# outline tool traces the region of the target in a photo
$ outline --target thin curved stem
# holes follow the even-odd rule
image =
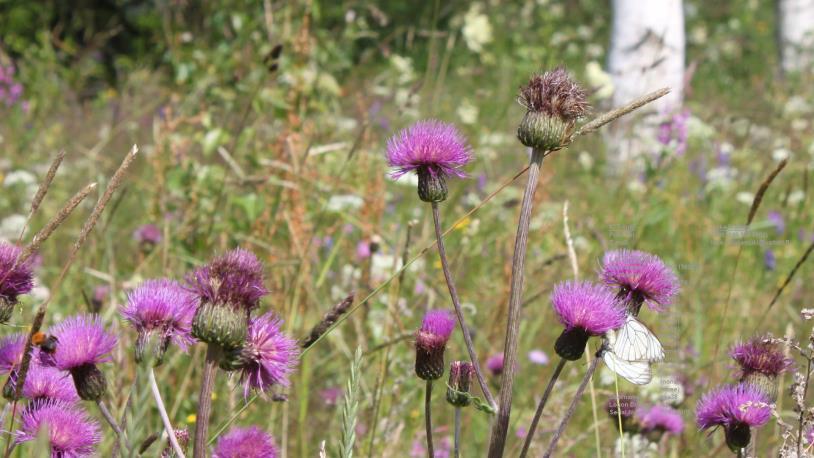
[[[185,455],[178,441],[174,430],[160,393],[155,376],[153,368],[151,366],[148,371],[148,376],[151,389],[154,398],[170,443],[178,458],[185,458]]]
[[[558,441],[575,411],[577,402],[578,402],[585,390],[592,376],[595,371],[604,351],[604,345],[597,353],[592,361],[571,402],[567,411],[561,421],[557,430],[553,436],[546,452],[545,453],[544,458],[550,458],[555,449]]]
[[[431,405],[432,380],[427,380],[426,383],[425,406],[425,425],[426,429],[427,453],[429,458],[434,458],[434,449],[432,435]]]
[[[454,425],[454,458],[460,458],[460,440],[461,418],[461,408],[456,406],[455,408]]]
[[[212,402],[211,395],[214,388],[218,367],[218,358],[220,350],[215,344],[208,344],[202,382],[198,402],[198,408],[196,418],[196,426],[195,439],[193,453],[194,458],[205,458],[209,420],[211,415],[211,406]]]
[[[520,455],[520,458],[524,458],[527,454],[540,418],[548,399],[559,376],[567,361],[566,359],[561,358],[553,373],[544,392],[543,396],[539,402],[533,419],[528,431],[523,448]]]
[[[116,436],[118,442],[124,442],[125,445],[128,452],[132,450],[132,446],[129,441],[126,435],[119,426],[114,417],[107,408],[101,399],[96,401],[98,407],[103,417],[109,425],[113,431]]]
[[[431,204],[437,244],[437,247],[443,271],[453,305],[464,339],[471,362],[474,368],[477,380],[486,400],[493,409],[497,406],[484,376],[476,353],[474,347],[469,329],[465,323],[462,309],[456,287],[450,270],[443,239],[439,208],[437,202]]]
[[[519,327],[525,262],[532,205],[538,182],[545,151],[533,149],[530,161],[527,184],[522,201],[516,237],[513,257],[507,325],[504,346],[504,363],[505,371],[502,376],[497,417],[492,430],[488,457],[493,458],[501,458],[503,454],[509,425],[513,393],[512,392],[516,364],[519,335]]]

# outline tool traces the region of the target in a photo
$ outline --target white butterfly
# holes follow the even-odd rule
[[[665,358],[663,348],[657,337],[642,323],[632,315],[627,315],[624,325],[617,331],[611,331],[607,333],[608,343],[608,350],[604,353],[603,358],[608,368],[632,383],[639,385],[647,385],[652,379],[651,363],[661,361]]]
[[[611,351],[622,360],[629,361],[635,361],[658,362],[663,360],[665,356],[662,345],[658,339],[646,325],[639,321],[632,315],[627,315],[624,325],[616,332],[612,332],[608,334],[609,342]]]
[[[604,361],[608,368],[620,376],[632,383],[638,385],[646,385],[652,380],[651,363],[644,361],[626,361],[619,358],[611,351],[606,351],[603,356]]]

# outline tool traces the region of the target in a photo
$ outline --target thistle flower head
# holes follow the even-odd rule
[[[504,354],[502,353],[492,354],[487,360],[486,365],[487,368],[493,376],[498,376],[502,374],[504,370]]]
[[[185,351],[194,341],[190,333],[197,304],[197,298],[177,282],[166,279],[159,279],[146,281],[128,294],[128,302],[121,312],[122,316],[133,326],[138,333],[138,340],[136,346],[136,358],[139,362],[143,357],[146,343],[152,335],[156,334],[160,340],[156,349],[158,360],[160,361],[168,344],[172,342]]]
[[[282,322],[270,312],[261,316],[251,319],[249,324],[247,338],[242,348],[231,351],[224,358],[225,369],[232,370],[240,370],[240,380],[244,387],[244,396],[248,397],[251,390],[255,389],[262,393],[274,385],[289,386],[289,376],[298,363],[299,349],[296,341],[283,333],[281,329]]]
[[[100,427],[81,407],[54,400],[36,401],[23,411],[20,430],[16,434],[16,441],[20,443],[35,440],[43,433],[48,440],[51,451],[50,458],[76,458],[92,456],[96,445],[101,441]]]
[[[161,242],[163,236],[160,228],[154,224],[145,224],[138,227],[133,233],[133,239],[140,244],[145,245],[155,245]]]
[[[33,288],[33,263],[31,258],[15,266],[15,264],[22,251],[19,247],[7,242],[0,242],[0,322],[7,322],[10,318],[14,307],[18,301],[18,296],[30,292]]]
[[[613,292],[603,285],[598,285],[587,281],[577,282],[568,281],[558,284],[551,295],[551,301],[558,318],[565,328],[555,343],[555,350],[558,355],[567,360],[575,361],[582,357],[588,339],[592,336],[601,335],[610,330],[619,328],[623,325],[625,318],[625,309],[619,305]]]
[[[531,112],[542,113],[551,117],[556,117],[566,121],[572,121],[585,116],[590,108],[584,90],[574,81],[563,67],[559,67],[551,71],[533,75],[526,86],[521,87],[518,98],[518,102]]]
[[[786,357],[781,349],[775,344],[769,341],[764,337],[756,337],[745,342],[736,344],[730,351],[730,356],[739,364],[741,371],[741,376],[746,376],[755,372],[774,377],[788,370],[793,364],[793,360]]]
[[[112,334],[105,331],[100,317],[96,315],[78,315],[69,318],[58,324],[50,330],[59,343],[53,355],[54,365],[61,370],[71,370],[87,364],[98,364],[110,361],[110,354],[117,342],[117,338]]]
[[[633,313],[637,315],[640,307],[645,302],[653,311],[661,311],[663,307],[669,305],[680,290],[678,278],[672,269],[664,264],[659,257],[645,252],[632,250],[616,250],[605,253],[601,267],[600,276],[607,285],[619,288],[618,296],[626,302]]]
[[[244,428],[233,428],[226,434],[219,439],[214,449],[212,458],[276,458],[278,454],[273,438],[256,426]]]
[[[704,395],[699,401],[696,408],[696,418],[698,426],[703,430],[719,426],[724,428],[728,445],[734,450],[745,447],[751,440],[750,428],[763,426],[770,420],[772,408],[766,395],[751,384],[740,384],[719,387]]]
[[[678,435],[684,430],[684,421],[680,413],[676,410],[667,406],[655,405],[649,408],[641,408],[637,413],[643,432],[650,432],[655,431]]]
[[[70,404],[76,403],[80,399],[78,395],[72,378],[70,373],[59,370],[53,367],[45,366],[32,361],[25,382],[23,389],[23,396],[28,399],[33,401],[49,399],[60,401]]]
[[[455,361],[450,364],[450,371],[446,398],[449,403],[455,406],[464,407],[471,403],[470,398],[463,393],[469,393],[470,387],[475,371],[474,367],[471,362],[463,361]]]
[[[6,374],[16,369],[21,362],[24,350],[27,340],[27,336],[20,333],[16,333],[11,335],[3,337],[0,341],[0,374]]]
[[[416,335],[416,357],[415,370],[417,375],[424,380],[436,380],[444,374],[444,355],[446,344],[450,337],[455,326],[455,320],[447,310],[429,310],[423,318],[422,325]]]
[[[268,293],[264,285],[263,265],[254,254],[241,248],[237,248],[217,257],[206,265],[194,271],[188,280],[192,290],[199,297],[201,302],[227,305],[233,308],[250,310],[256,307],[262,297]]]

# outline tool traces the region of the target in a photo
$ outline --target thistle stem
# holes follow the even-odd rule
[[[507,324],[504,348],[505,361],[504,365],[505,371],[502,376],[497,417],[492,429],[488,458],[502,458],[511,414],[512,392],[517,355],[519,332],[519,326],[524,276],[524,269],[533,199],[539,179],[540,169],[546,152],[533,148],[530,161],[527,184],[522,201],[513,257],[511,282]]]
[[[151,389],[154,398],[170,443],[178,458],[185,458],[185,455],[177,439],[171,422],[168,415],[159,390],[153,369],[151,366],[148,371],[148,376]]]
[[[454,415],[454,458],[459,458],[460,454],[460,440],[461,418],[461,408],[456,406]]]
[[[528,431],[522,451],[520,455],[520,458],[526,457],[541,415],[548,400],[555,384],[567,360],[561,358],[552,375],[541,399],[538,404],[536,412]]]
[[[436,202],[431,203],[438,251],[441,262],[442,268],[457,318],[460,327],[462,331],[466,347],[480,387],[488,403],[493,409],[497,406],[485,378],[482,373],[481,367],[476,353],[474,347],[469,329],[466,325],[464,320],[464,316],[455,284],[450,270],[443,240],[439,208]]]
[[[432,380],[426,380],[425,407],[425,425],[426,429],[427,453],[429,458],[434,458],[434,449],[432,435],[431,405]]]
[[[548,458],[552,456],[560,437],[564,431],[575,411],[577,402],[578,402],[585,390],[592,376],[595,371],[605,349],[603,345],[599,350],[592,361],[571,402],[567,411],[561,421],[557,430],[553,436],[546,452],[543,458]]]
[[[215,383],[218,367],[218,361],[220,354],[220,348],[215,344],[208,344],[201,387],[198,402],[198,408],[196,416],[196,425],[195,440],[193,452],[194,458],[206,458],[206,449],[208,426],[211,413],[212,401],[211,396]]]
[[[109,425],[113,431],[119,443],[123,442],[127,450],[130,451],[132,450],[132,446],[129,441],[125,434],[119,426],[116,421],[114,417],[107,408],[101,399],[96,401],[98,407],[100,412],[105,420]]]

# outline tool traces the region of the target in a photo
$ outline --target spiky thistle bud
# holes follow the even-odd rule
[[[471,402],[470,397],[462,393],[469,393],[470,388],[474,372],[474,367],[470,362],[462,361],[453,361],[450,366],[450,371],[446,398],[449,403],[457,407],[467,407]]]
[[[416,336],[416,354],[415,371],[419,378],[430,381],[442,378],[444,371],[444,354],[446,344],[455,326],[455,321],[447,310],[430,310],[424,317],[421,327]]]
[[[518,129],[518,139],[526,146],[545,151],[549,151],[561,147],[573,130],[577,119],[582,117],[588,112],[589,108],[584,90],[572,80],[567,71],[563,67],[559,67],[554,70],[540,74],[533,75],[526,86],[521,87],[518,97],[518,102],[525,107],[527,111]]]

